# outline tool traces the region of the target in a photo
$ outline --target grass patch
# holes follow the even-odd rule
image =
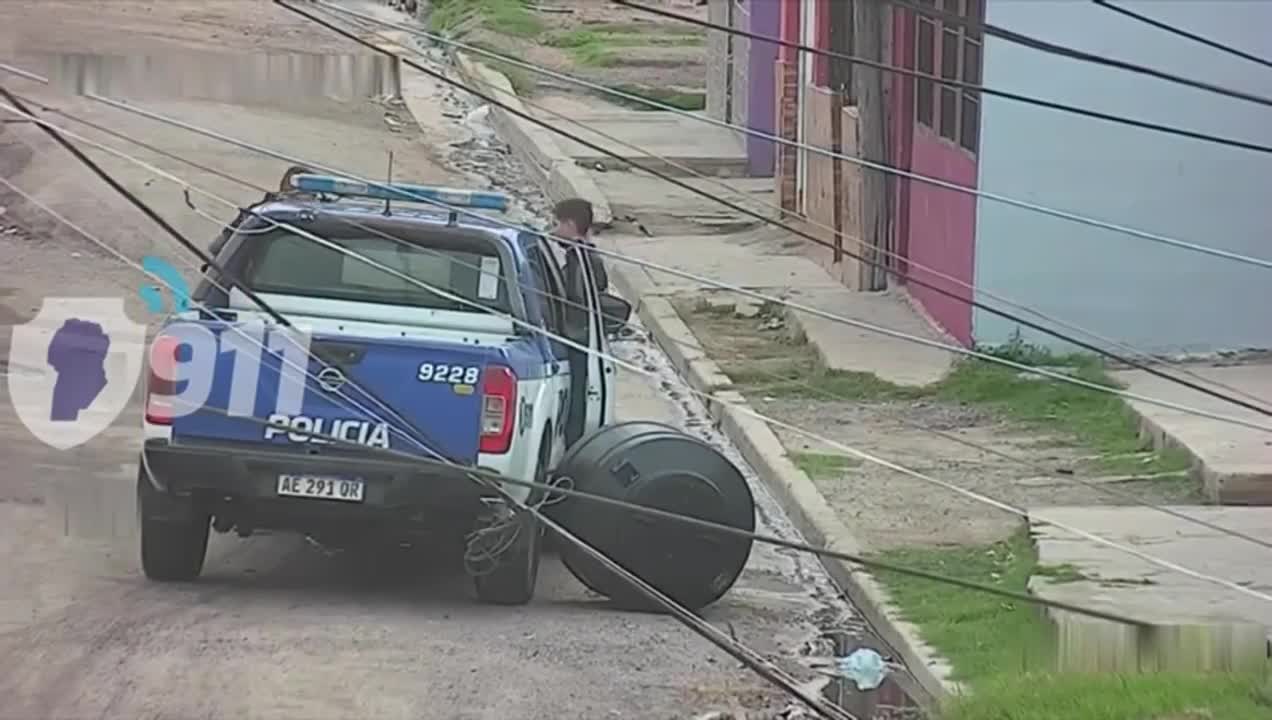
[[[514,91],[520,96],[528,96],[534,94],[537,88],[536,76],[530,71],[507,62],[484,56],[474,54],[476,59],[484,65],[506,76]],[[508,55],[508,51],[488,41],[481,40],[470,43],[475,47],[493,53]]]
[[[544,32],[545,28],[542,22],[523,0],[432,0],[428,20],[429,28],[435,31],[450,31],[474,19],[478,19],[483,29],[509,36],[523,38],[536,38]]]
[[[547,45],[567,51],[580,66],[607,67],[621,63],[622,48],[657,46],[695,46],[703,44],[703,36],[693,34],[654,34],[617,30],[604,26],[596,26],[588,29],[579,29],[548,34],[542,41]]]
[[[686,111],[698,111],[706,108],[706,92],[679,90],[675,88],[626,84],[609,85],[614,90]],[[638,101],[606,94],[606,100],[637,110],[656,111],[663,109]]]
[[[821,368],[812,359],[793,361],[777,369],[752,368],[744,361],[723,369],[744,390],[771,396],[790,396],[810,399],[887,402],[927,399],[950,403],[985,407],[1008,419],[1029,427],[1061,433],[1099,454],[1094,470],[1114,474],[1185,473],[1192,463],[1184,450],[1168,448],[1158,452],[1144,453],[1145,441],[1140,438],[1125,403],[1115,395],[1028,374],[980,360],[961,361],[943,381],[926,387],[898,386],[869,373],[834,371]],[[1087,360],[1072,368],[1072,376],[1106,387],[1117,387],[1096,360]]]
[[[886,586],[906,619],[920,625],[926,641],[954,663],[956,680],[968,682],[997,674],[1050,670],[1055,645],[1048,626],[1035,607],[976,591],[880,571],[877,576]],[[992,545],[946,549],[904,549],[883,553],[880,558],[895,564],[1024,593],[1037,559],[1036,552],[1024,528],[1007,541]]]
[[[999,678],[983,683],[976,695],[952,704],[943,714],[941,720],[1265,720],[1272,716],[1272,704],[1262,699],[1266,680],[1256,675],[1194,674],[1161,673],[1136,675],[1035,675]]]
[[[812,478],[827,478],[834,479],[839,477],[846,468],[861,466],[861,461],[855,458],[835,454],[806,452],[793,452],[788,454],[794,464]]]
[[[956,679],[970,685],[972,695],[955,701],[942,713],[941,720],[1250,720],[1272,718],[1272,686],[1266,676],[1211,674],[1062,674],[1051,672],[1055,651],[1053,632],[1038,608],[971,590],[885,572],[877,573],[906,619],[918,625],[925,640],[953,664]],[[1008,541],[986,546],[934,550],[914,549],[883,553],[880,557],[891,562],[1023,593],[1032,573],[1070,581],[1080,575],[1071,566],[1038,567],[1036,553],[1024,529]]]

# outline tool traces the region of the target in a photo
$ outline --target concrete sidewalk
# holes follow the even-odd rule
[[[493,123],[522,160],[538,169],[546,191],[555,200],[576,196],[591,200],[607,229],[597,237],[599,246],[647,264],[646,268],[614,257],[607,261],[614,288],[634,303],[642,320],[693,387],[716,398],[707,402],[709,411],[780,500],[789,516],[810,542],[851,553],[871,550],[846,523],[853,522],[794,460],[791,446],[755,415],[755,409],[713,359],[672,302],[678,298],[719,296],[722,303],[760,304],[750,294],[766,295],[849,319],[856,327],[798,310],[788,310],[786,320],[801,331],[823,368],[869,373],[901,386],[924,386],[946,377],[956,356],[950,352],[879,332],[868,326],[944,343],[951,342],[915,311],[903,292],[866,293],[850,292],[804,253],[802,239],[639,172],[623,171],[617,161],[599,162],[595,152],[551,137],[551,132],[492,108]],[[650,127],[667,127],[660,113],[630,111],[627,118],[606,116],[605,131],[636,145],[657,140],[657,154],[717,178],[686,180],[765,215],[773,213],[772,180],[728,177],[736,167],[738,140],[729,131],[706,124],[695,127],[676,122],[674,135],[659,130],[651,140]],[[916,628],[899,617],[886,592],[872,576],[843,561],[824,560],[830,574],[934,699],[961,690],[950,678],[950,666],[922,641]],[[1105,536],[1136,517],[1137,508],[1105,508],[1074,522],[1088,531]],[[1254,432],[1241,438],[1244,457],[1272,465],[1272,452]],[[1098,581],[1066,588],[1066,598],[1082,603],[1082,591],[1089,600],[1103,592]],[[1207,548],[1244,554],[1248,545],[1229,537],[1214,537]],[[1145,387],[1143,377],[1127,376],[1134,390],[1171,399],[1175,388]],[[490,71],[461,58],[460,72],[490,83]],[[1266,572],[1255,568],[1245,581],[1272,587],[1272,562]],[[1053,505],[1082,505],[1087,496],[1062,496]],[[1221,435],[1228,430],[1214,422],[1200,432]],[[1272,510],[1268,510],[1256,521],[1272,528]],[[1180,563],[1197,559],[1181,549],[1182,557],[1167,559]],[[1090,553],[1074,563],[1107,561]],[[1268,617],[1233,617],[1262,625]],[[939,447],[927,454],[956,455]],[[1137,593],[1155,593],[1155,588],[1141,585]],[[1221,591],[1208,586],[1194,589],[1199,593]],[[896,492],[943,492],[929,488]]]

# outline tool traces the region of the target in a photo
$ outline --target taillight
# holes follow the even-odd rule
[[[161,335],[151,344],[146,392],[145,419],[147,423],[162,425],[171,425],[173,420],[173,397],[177,394],[175,377],[180,342],[177,338]]]
[[[509,368],[502,366],[490,366],[485,371],[482,385],[481,432],[479,449],[481,453],[498,454],[507,452],[510,447],[514,430],[517,395],[517,378]]]

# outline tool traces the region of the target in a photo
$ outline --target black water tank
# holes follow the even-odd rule
[[[689,516],[753,532],[755,528],[754,497],[741,471],[715,448],[668,425],[644,420],[607,426],[585,436],[568,451],[556,473],[571,478],[577,490]],[[684,524],[576,497],[545,507],[547,512],[570,531],[681,604],[695,610],[715,602],[733,586],[749,558],[753,540]],[[620,578],[572,546],[561,549],[562,561],[582,583],[623,607],[650,610],[656,607]]]

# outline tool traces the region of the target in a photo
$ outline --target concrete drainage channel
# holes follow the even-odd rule
[[[845,601],[816,559],[808,554],[756,544],[752,554],[768,553],[781,568],[786,584],[797,586],[816,609],[808,613],[809,637],[792,659],[820,677],[816,685],[827,699],[842,705],[862,720],[905,720],[923,717],[914,680]],[[441,114],[467,137],[449,144],[445,152],[445,162],[451,167],[473,177],[473,187],[489,187],[507,194],[513,200],[508,219],[540,227],[550,214],[551,201],[529,180],[527,172],[486,122],[488,110],[451,88],[441,90]],[[660,387],[679,407],[678,427],[716,447],[745,474],[755,496],[757,513],[763,529],[783,537],[800,537],[779,509],[777,504],[731,442],[716,429],[705,410],[667,358],[642,329],[614,343],[614,352],[623,360],[655,374]],[[837,661],[859,648],[875,649],[889,665],[882,686],[863,691],[836,670]],[[417,60],[434,70],[451,70],[445,51],[417,38],[411,38],[424,57]],[[794,705],[779,714],[766,717],[794,719],[812,716]],[[701,716],[701,720],[728,720],[734,716],[715,713]]]

